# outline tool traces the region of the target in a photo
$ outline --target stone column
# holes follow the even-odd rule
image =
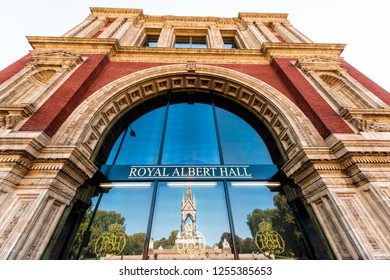
[[[218,27],[216,24],[212,24],[209,28],[209,36],[210,46],[208,47],[212,48],[223,49],[224,47],[224,42]]]
[[[114,34],[122,25],[125,21],[125,18],[117,18],[114,22],[109,25],[98,37],[99,38],[111,38]]]
[[[282,23],[278,22],[274,22],[273,25],[274,25],[274,29],[286,42],[295,43],[301,43],[301,40],[298,38],[287,29]]]
[[[45,147],[41,141],[26,138],[27,145],[19,151],[24,150],[30,161],[23,162],[25,172],[20,175],[21,179],[16,181],[16,188],[7,188],[8,192],[0,206],[0,247],[0,259],[40,259],[45,249],[58,225],[66,207],[75,199],[78,187],[98,169],[75,147]]]
[[[258,41],[262,44],[263,42],[267,42],[268,41],[267,39],[253,23],[249,24],[248,25],[248,26],[250,30]]]
[[[172,26],[173,25],[169,23],[165,23],[162,29],[157,43],[157,47],[173,47],[173,40],[174,34]]]
[[[336,259],[383,259],[390,258],[389,238],[390,234],[389,228],[390,220],[388,203],[380,203],[379,197],[385,197],[388,189],[379,196],[374,192],[367,194],[373,187],[371,183],[366,180],[360,180],[364,177],[362,171],[355,168],[346,167],[346,162],[338,158],[342,144],[333,138],[330,142],[332,148],[315,148],[305,149],[298,155],[284,166],[283,170],[300,188],[305,201],[312,209],[315,214],[322,231]],[[379,208],[384,206],[388,209]]]
[[[255,26],[259,29],[260,33],[268,40],[266,41],[273,42],[280,42],[280,40],[269,30],[267,26],[266,26],[261,22],[257,21],[256,23],[255,21]]]
[[[90,38],[98,32],[100,28],[101,28],[105,25],[106,21],[106,19],[104,18],[96,18],[94,21],[85,28],[75,35],[74,35],[75,37],[86,38]]]

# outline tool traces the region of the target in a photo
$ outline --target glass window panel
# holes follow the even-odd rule
[[[174,47],[177,48],[207,48],[206,36],[176,36],[175,41]]]
[[[106,193],[104,193],[90,228],[91,233],[89,242],[82,250],[81,259],[142,259],[148,220],[149,216],[152,193],[151,183],[144,182],[142,183],[123,183],[116,185]],[[93,198],[93,204],[85,216],[76,235],[75,242],[72,249],[72,256],[76,257],[80,246],[82,237],[91,219],[98,197]]]
[[[226,49],[238,49],[238,46],[237,45],[234,37],[223,37],[224,45]]]
[[[142,46],[147,47],[157,47],[157,44],[159,36],[158,34],[154,35],[150,34],[147,34],[145,39],[142,45]]]
[[[271,164],[273,163],[268,150],[264,142],[257,132],[246,122],[244,120],[222,108],[216,108],[219,130],[224,161],[225,164]]]
[[[158,186],[155,213],[153,220],[152,235],[153,241],[149,247],[149,258],[168,260],[169,259],[233,259],[234,255],[232,254],[230,246],[223,247],[223,238],[230,236],[230,233],[223,187],[222,182],[161,182]]]
[[[142,116],[132,123],[125,136],[123,144],[121,147],[115,164],[157,164],[161,140],[164,119],[166,107],[161,107],[150,112]],[[114,164],[113,161],[122,138],[123,136],[119,137],[112,150],[107,162],[109,164]],[[135,136],[130,135],[131,129],[133,129]]]
[[[205,104],[186,104],[177,104],[171,105],[169,109],[162,161],[163,164],[220,164],[214,119],[212,110],[212,106]]]
[[[303,236],[295,222],[295,218],[288,205],[286,197],[277,192],[271,192],[264,182],[250,182],[245,185],[243,181],[238,184],[234,182],[229,182],[229,192],[235,230],[237,237],[237,245],[240,259],[257,259],[280,258],[297,258],[305,255],[305,249],[303,245]]]

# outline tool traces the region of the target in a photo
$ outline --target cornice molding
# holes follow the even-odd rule
[[[141,9],[121,8],[116,8],[98,7],[90,7],[90,10],[93,15],[107,15],[105,16],[114,15],[121,15],[125,16],[132,15],[143,15],[143,10]]]
[[[245,12],[240,12],[238,15],[239,18],[255,18],[269,21],[276,20],[280,21],[281,20],[286,20],[288,17],[288,13],[263,13]]]
[[[297,59],[306,57],[321,56],[322,58],[329,57],[339,57],[346,46],[346,44],[338,44],[316,43],[284,43],[264,42],[261,48],[262,52],[265,56],[271,60],[273,58],[295,58]]]
[[[120,46],[119,41],[113,38],[88,38],[54,37],[27,36],[27,38],[31,46],[36,50],[46,51],[53,50],[59,50],[82,54],[107,54],[112,61],[156,61],[170,63],[186,62],[188,60],[196,60],[201,63],[245,63],[249,64],[254,63],[267,64],[274,58],[287,58],[296,59],[317,56],[333,58],[338,57],[344,49],[345,44],[329,44],[301,43],[297,44],[291,43],[273,43],[267,42],[263,44],[260,50],[239,49],[234,51],[222,49],[188,49],[166,48],[150,48],[126,46]]]
[[[137,15],[141,16],[142,20],[154,22],[163,22],[167,21],[184,22],[207,22],[227,24],[234,24],[245,18],[265,20],[268,21],[283,21],[287,19],[288,15],[287,13],[264,13],[246,12],[242,12],[238,13],[238,17],[231,17],[231,18],[204,16],[185,16],[163,15],[150,15],[144,14],[143,9],[121,8],[95,7],[90,7],[91,15],[97,16],[104,15],[109,17],[110,15],[115,16],[122,15],[120,16]]]

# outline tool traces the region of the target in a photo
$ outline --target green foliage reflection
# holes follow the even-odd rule
[[[264,221],[271,223],[274,231],[278,232],[285,242],[285,251],[281,254],[284,256],[295,257],[299,257],[304,254],[302,241],[303,235],[296,225],[295,218],[289,207],[287,199],[284,195],[278,194],[273,197],[275,208],[259,209],[254,209],[251,214],[247,214],[247,224],[249,227],[253,238],[255,238],[256,234],[259,230],[259,224]]]

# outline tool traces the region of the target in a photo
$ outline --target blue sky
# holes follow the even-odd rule
[[[331,0],[323,1],[301,0],[242,0],[238,1],[220,0],[198,0],[194,2],[178,0],[167,0],[163,1],[139,0],[132,1],[118,0],[71,0],[63,1],[41,0],[14,0],[2,2],[0,20],[2,28],[2,44],[0,44],[0,69],[4,68],[27,53],[31,48],[24,36],[60,36],[75,26],[87,17],[89,13],[89,7],[122,7],[143,9],[145,14],[160,15],[182,15],[205,16],[236,17],[239,12],[273,12],[288,13],[290,22],[298,29],[314,41],[320,43],[344,43],[348,45],[342,54],[345,60],[390,92],[390,83],[388,67],[390,63],[390,57],[387,50],[390,42],[388,27],[388,1],[378,0],[365,1],[361,0],[349,1]]]

